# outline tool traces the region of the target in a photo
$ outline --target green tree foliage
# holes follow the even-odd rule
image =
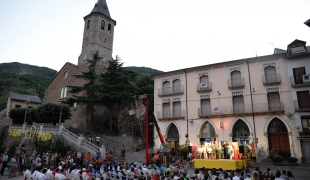
[[[48,84],[52,78],[56,75],[57,71],[45,67],[41,67],[15,62],[11,63],[0,63],[0,111],[6,107],[8,98],[9,96],[9,92],[13,92],[23,94],[35,95],[41,97],[39,98],[44,98],[45,89]]]
[[[101,58],[99,56],[97,51],[93,56],[93,60],[87,60],[87,61],[89,65],[88,67],[88,71],[84,72],[83,72],[79,75],[74,75],[77,79],[81,79],[85,80],[85,84],[82,86],[71,86],[69,87],[70,89],[69,93],[74,93],[73,98],[69,98],[68,100],[71,105],[74,101],[80,104],[86,104],[87,106],[87,110],[88,114],[87,116],[87,120],[91,121],[93,117],[94,109],[94,104],[98,103],[98,98],[96,94],[96,89],[97,85],[95,84],[98,77],[96,70],[97,65]],[[88,122],[85,123],[88,124]],[[80,94],[83,93],[85,94]]]
[[[25,113],[26,109],[24,108],[13,108],[15,109],[11,109],[9,113],[9,117],[12,119],[12,123],[15,124],[23,124],[24,120]]]
[[[32,122],[41,123],[53,123],[54,125],[59,122],[60,113],[61,107],[62,109],[62,123],[65,120],[70,118],[72,114],[69,108],[69,105],[63,104],[62,105],[53,103],[45,103],[32,108],[28,109],[26,119],[27,124],[32,124]],[[13,120],[13,124],[23,124],[24,120],[25,112],[26,108],[15,108],[9,111],[9,117]]]
[[[145,67],[129,66],[128,67],[124,67],[126,71],[127,70],[133,71],[143,74],[153,75],[163,73],[163,71],[158,70],[146,67]]]
[[[117,57],[116,59],[108,62],[108,67],[106,72],[101,74],[99,78],[99,82],[97,90],[98,94],[98,98],[101,104],[105,105],[109,111],[110,117],[110,130],[112,133],[112,124],[114,124],[112,117],[112,112],[113,108],[117,108],[118,112],[122,103],[127,101],[131,99],[131,97],[139,92],[139,88],[134,82],[138,73],[132,71],[128,71],[123,68],[123,63],[120,63],[120,59]]]
[[[41,152],[45,152],[49,150],[52,150],[50,151],[54,152],[58,151],[57,152],[63,155],[66,155],[69,151],[73,151],[74,149],[64,141],[64,138],[59,136],[53,136],[52,140],[44,142],[38,140],[37,136],[34,140],[35,147],[40,149]]]

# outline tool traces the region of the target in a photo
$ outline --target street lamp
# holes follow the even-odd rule
[[[29,97],[28,95],[28,100],[25,101],[26,105],[26,109],[24,119],[24,125],[26,123],[27,113],[28,107],[28,103],[32,102],[30,100],[29,102]]]
[[[60,114],[59,119],[59,127],[61,125],[62,113],[62,106],[63,102],[67,99],[66,98],[62,98],[57,101],[61,102]]]

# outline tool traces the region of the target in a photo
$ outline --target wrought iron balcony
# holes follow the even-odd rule
[[[280,75],[278,74],[274,74],[270,75],[266,75],[262,76],[263,83],[264,85],[271,84],[276,84],[281,83]]]
[[[201,92],[210,91],[212,90],[212,83],[210,82],[204,82],[206,83],[201,83],[197,84],[197,92]]]
[[[198,116],[202,117],[209,116],[225,115],[229,115],[234,116],[242,114],[251,115],[252,113],[252,105],[250,104],[243,104],[245,105],[225,106],[215,107],[211,107],[199,108],[198,111]],[[254,114],[266,114],[271,113],[284,112],[284,109],[282,101],[281,103],[274,103],[270,104],[266,103],[258,103],[253,105]]]
[[[160,119],[173,119],[184,118],[185,116],[184,109],[177,109],[179,110],[174,110],[162,111],[157,113],[157,118]]]
[[[294,102],[295,111],[300,112],[305,112],[310,111],[310,101],[306,99],[304,100],[296,100],[292,101]]]
[[[292,76],[290,78],[292,88],[293,87],[308,86],[310,86],[310,74],[304,74],[306,75]]]
[[[230,89],[244,87],[244,78],[239,78],[237,79],[232,79],[228,80],[228,88],[232,88]]]
[[[158,96],[167,96],[171,95],[182,94],[184,93],[183,89],[183,85],[179,86],[176,86],[165,88],[158,89]]]

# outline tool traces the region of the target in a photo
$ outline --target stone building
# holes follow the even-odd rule
[[[106,66],[108,61],[112,60],[113,40],[114,32],[114,28],[117,22],[111,18],[109,10],[107,4],[105,0],[98,0],[94,7],[90,13],[84,17],[84,29],[81,54],[79,56],[77,65],[67,62],[61,69],[48,85],[46,89],[45,98],[46,102],[60,103],[73,95],[67,92],[69,92],[68,86],[82,86],[86,82],[83,80],[77,79],[71,75],[76,75],[88,70],[88,66],[87,61],[92,59],[94,53],[98,51],[101,61],[96,69],[100,72],[103,72]],[[72,115],[71,120],[67,120],[65,123],[66,126],[70,126],[74,127],[81,126],[85,126],[86,119],[88,118],[86,112],[86,105],[75,105],[72,108]]]

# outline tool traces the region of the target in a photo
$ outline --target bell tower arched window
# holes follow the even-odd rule
[[[112,27],[110,23],[108,25],[108,33],[111,33],[112,29]]]
[[[90,20],[88,20],[87,23],[87,29],[90,29]]]
[[[104,30],[105,28],[105,21],[103,19],[101,22],[101,29]]]

